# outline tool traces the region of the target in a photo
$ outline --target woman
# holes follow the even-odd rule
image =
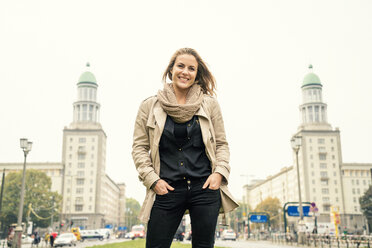
[[[215,88],[215,79],[195,49],[181,48],[173,55],[163,76],[164,88],[158,94],[143,101],[139,109],[135,124],[132,156],[138,172],[140,181],[146,186],[147,192],[139,217],[143,221],[148,223],[146,248],[169,248],[179,224],[187,209],[190,214],[193,238],[192,242],[193,248],[204,247],[214,247],[214,235],[219,212],[228,212],[235,209],[238,205],[227,189],[228,179],[230,173],[228,144],[226,140],[223,121],[219,105],[213,96]],[[166,83],[168,77],[172,82]]]

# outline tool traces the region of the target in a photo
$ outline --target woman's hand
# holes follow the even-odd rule
[[[174,189],[174,188],[170,186],[167,182],[161,179],[159,179],[156,184],[153,188],[153,190],[154,190],[156,194],[161,195],[167,194],[168,192],[168,190],[173,191]]]
[[[223,176],[220,174],[215,172],[210,175],[204,184],[202,188],[204,189],[208,187],[210,189],[215,190],[219,189],[222,181]]]

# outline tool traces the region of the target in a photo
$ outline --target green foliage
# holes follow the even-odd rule
[[[279,199],[277,198],[268,197],[259,204],[258,204],[254,210],[254,212],[265,212],[269,214],[270,215],[270,219],[271,227],[276,228],[278,227],[279,221],[281,217],[280,215],[280,211],[281,207]]]
[[[363,213],[367,219],[370,227],[372,227],[372,184],[365,193],[364,195],[359,198],[361,209]]]
[[[125,212],[126,220],[127,225],[129,228],[134,225],[140,224],[139,220],[138,218],[141,206],[138,202],[138,201],[133,198],[126,198],[126,208]]]
[[[26,171],[24,199],[22,222],[26,222],[26,217],[30,217],[29,221],[33,221],[36,226],[41,227],[48,227],[50,223],[50,218],[44,220],[40,218],[50,217],[53,213],[54,217],[54,220],[58,220],[58,211],[62,198],[63,197],[56,192],[51,192],[51,179],[43,172],[36,170],[30,169]],[[19,207],[21,186],[22,182],[22,171],[17,172],[11,172],[5,177],[5,181],[2,211],[0,217],[1,222],[7,226],[13,223],[17,223]],[[36,216],[28,210],[30,205],[32,208],[39,217]]]
[[[145,240],[141,239],[142,240],[125,241],[127,242],[114,243],[103,245],[93,246],[87,248],[141,248],[145,247]],[[171,246],[171,248],[191,248],[191,244],[184,244],[177,242],[173,242]],[[221,247],[215,246],[215,248],[223,248],[225,247]]]

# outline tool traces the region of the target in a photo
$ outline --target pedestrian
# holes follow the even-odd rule
[[[45,247],[47,247],[49,242],[49,236],[50,236],[48,232],[46,232],[44,237]]]
[[[50,242],[50,246],[53,247],[54,245],[54,240],[55,238],[52,232],[49,237]]]
[[[230,170],[229,161],[229,148],[226,139],[223,120],[219,104],[214,96],[216,87],[215,80],[205,63],[194,49],[188,48],[183,48],[176,51],[172,57],[163,75],[164,87],[156,96],[150,97],[143,101],[140,106],[135,123],[132,156],[141,180],[147,189],[146,196],[139,215],[140,220],[148,223],[146,242],[146,248],[153,248],[158,247],[169,248],[171,244],[175,233],[186,210],[189,211],[193,233],[192,244],[193,248],[204,247],[213,247],[218,213],[226,213],[238,207],[227,187]],[[167,78],[172,81],[167,83]]]

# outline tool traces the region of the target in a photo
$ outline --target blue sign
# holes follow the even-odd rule
[[[299,206],[288,206],[287,210],[288,216],[300,216],[299,210]],[[310,206],[305,206],[301,207],[303,208],[303,215],[306,217],[310,217],[309,213],[310,211]]]
[[[251,215],[250,217],[250,221],[253,223],[265,223],[269,220],[268,219],[266,215]]]
[[[114,228],[113,227],[113,225],[106,225],[105,228],[110,229]]]
[[[119,226],[118,229],[119,231],[123,231],[127,230],[127,227],[125,226]]]

